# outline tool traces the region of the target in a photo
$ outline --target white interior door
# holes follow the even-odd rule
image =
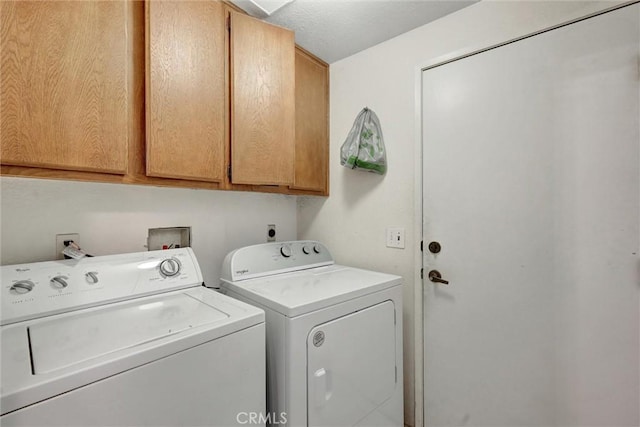
[[[423,172],[425,420],[426,426],[466,426],[639,425],[640,269],[639,255],[640,157],[640,5],[636,4],[422,72],[423,76]],[[438,270],[449,285],[432,283],[427,278],[429,270]],[[433,254],[427,247],[432,240],[441,243],[441,252]]]

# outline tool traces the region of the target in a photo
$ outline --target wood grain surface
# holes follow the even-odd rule
[[[231,12],[230,62],[231,84],[231,148],[232,182],[244,184],[290,185],[293,181],[294,161],[295,116],[295,80],[294,35],[292,31],[263,22],[236,12]]]
[[[307,189],[288,188],[288,184],[274,185],[257,185],[231,184],[227,182],[203,181],[188,179],[166,178],[147,176],[146,168],[147,158],[145,139],[145,74],[146,70],[145,17],[144,1],[127,1],[125,13],[126,31],[126,55],[124,68],[126,81],[126,104],[122,110],[126,115],[128,143],[128,166],[123,176],[121,172],[101,169],[87,168],[73,168],[75,170],[64,170],[59,168],[72,169],[71,166],[43,163],[36,166],[34,161],[27,161],[22,163],[4,164],[0,167],[0,174],[4,176],[14,176],[49,179],[90,181],[123,184],[147,185],[205,189],[224,189],[236,191],[252,191],[287,194],[326,195],[326,192]],[[4,24],[11,21],[5,11],[16,13],[4,3],[0,1],[0,11],[2,15],[2,41],[13,30]],[[225,144],[225,158],[229,163],[229,144]],[[225,58],[229,57],[229,43],[225,43]],[[230,105],[228,89],[225,94],[226,105]],[[3,120],[0,134],[5,132],[5,124]],[[4,149],[5,135],[0,135]],[[327,65],[314,58],[317,63]],[[230,85],[228,80],[224,87]],[[225,76],[230,80],[226,71]],[[297,46],[296,50],[303,50]]]
[[[35,166],[61,169],[84,170],[124,174],[127,170],[128,125],[127,114],[127,6],[125,2],[56,2],[2,1],[0,5],[1,28],[0,33],[1,68],[0,73],[0,132],[1,160],[3,164]]]
[[[146,41],[147,57],[146,68],[147,88],[146,92],[147,136],[147,174],[151,176],[212,181],[221,181],[224,177],[227,114],[225,74],[225,39],[226,25],[223,4],[217,1],[148,1],[146,5]]]
[[[295,111],[296,115],[295,144],[295,170],[293,188],[313,190],[328,194],[329,142],[328,138],[329,108],[329,70],[327,65],[320,62],[300,49],[296,49],[295,61],[296,71],[295,81],[296,95]]]

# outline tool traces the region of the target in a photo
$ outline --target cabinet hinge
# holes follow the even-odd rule
[[[423,252],[423,241],[421,241],[420,244],[420,251]]]
[[[399,382],[398,381],[398,375],[397,375],[398,373],[397,366],[395,366],[395,383]]]
[[[425,278],[424,277],[424,269],[422,268],[421,267],[420,274],[421,279]]]
[[[229,165],[227,169],[227,176],[229,180],[230,182],[232,177],[232,172],[231,165]]]

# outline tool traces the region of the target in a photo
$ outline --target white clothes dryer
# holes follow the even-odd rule
[[[241,425],[248,414],[265,412],[265,340],[264,314],[262,310],[212,291],[202,286],[202,275],[191,248],[180,249],[6,266],[1,267],[1,423],[3,427],[47,425],[82,426],[172,426],[200,425],[215,426]]]
[[[319,426],[403,426],[402,303],[401,277],[336,264],[325,246],[316,241],[294,241],[281,243],[270,243],[245,247],[229,253],[223,262],[221,292],[264,309],[266,313],[267,352],[267,406],[271,424],[314,427]]]

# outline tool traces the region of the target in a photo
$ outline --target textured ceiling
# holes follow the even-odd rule
[[[295,0],[275,12],[264,20],[294,30],[296,35],[296,43],[330,64],[341,59],[470,5],[478,1],[446,0],[424,0],[418,1],[396,0]]]

